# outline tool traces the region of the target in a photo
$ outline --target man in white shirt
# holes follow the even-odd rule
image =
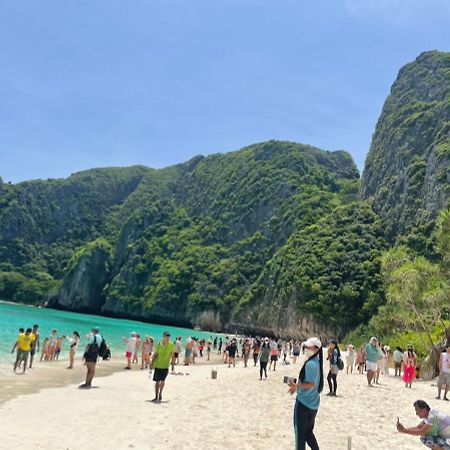
[[[450,416],[435,409],[431,409],[429,405],[424,400],[417,400],[414,404],[417,416],[423,420],[415,427],[405,428],[399,421],[397,424],[397,430],[401,433],[420,436],[421,442],[428,447],[435,450],[450,450]]]
[[[439,366],[439,371],[438,394],[437,399],[440,399],[442,388],[445,384],[444,396],[442,400],[449,401],[447,394],[449,389],[450,383],[450,340],[446,345],[446,352],[441,353],[440,357]]]
[[[123,337],[124,342],[128,343],[127,344],[126,357],[127,361],[127,365],[124,369],[131,370],[131,361],[134,354],[136,350],[137,338],[137,334],[136,332],[132,332],[131,334],[130,332],[130,338],[127,338]]]
[[[395,372],[395,376],[401,376],[401,368],[403,360],[403,353],[401,348],[397,346],[395,352],[394,350],[393,356]]]

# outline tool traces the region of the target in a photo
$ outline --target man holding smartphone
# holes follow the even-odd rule
[[[435,409],[431,409],[429,405],[424,400],[418,400],[414,402],[415,414],[422,420],[417,426],[408,428],[401,424],[398,418],[397,421],[397,430],[401,433],[420,436],[421,442],[429,448],[436,450],[450,450],[450,416]]]

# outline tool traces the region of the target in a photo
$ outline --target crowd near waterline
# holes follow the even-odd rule
[[[172,336],[170,331],[165,331],[162,336],[142,336],[133,330],[128,336],[123,336],[124,370],[146,370],[155,383],[152,403],[163,403],[163,393],[168,375],[188,375],[189,372],[181,371],[179,367],[194,366],[200,361],[217,363],[217,357],[230,371],[239,364],[245,368],[256,367],[255,379],[264,380],[277,370],[277,364],[292,365],[292,374],[298,373],[297,377],[285,377],[288,392],[296,397],[294,409],[294,430],[296,449],[319,449],[319,442],[314,433],[314,426],[320,403],[320,395],[326,383],[328,388],[327,397],[339,397],[338,381],[345,383],[345,375],[360,374],[362,382],[370,389],[382,384],[382,376],[393,376],[402,381],[405,388],[410,390],[418,375],[419,361],[412,344],[403,349],[397,346],[394,350],[374,337],[356,350],[352,344],[348,344],[342,353],[337,340],[331,339],[325,344],[319,337],[311,337],[305,341],[264,337],[238,336],[211,336],[207,338]],[[28,328],[20,328],[17,338],[13,344],[11,353],[17,352],[12,370],[17,374],[24,374],[35,366],[37,357],[40,364],[49,364],[58,360],[62,352],[67,352],[69,364],[66,369],[73,369],[75,364],[83,364],[86,369],[86,379],[79,385],[79,389],[90,389],[93,385],[96,366],[99,359],[107,360],[111,359],[111,351],[105,338],[98,327],[94,327],[83,336],[75,329],[71,336],[61,335],[54,328],[49,336],[41,337],[38,323]],[[421,420],[417,426],[408,428],[398,421],[397,432],[419,436],[422,443],[429,448],[450,450],[450,415],[429,406],[429,402],[419,399],[413,405],[416,414]],[[450,385],[450,342],[446,343],[444,351],[440,354],[436,401],[449,402],[448,393]],[[85,351],[78,351],[81,346]]]

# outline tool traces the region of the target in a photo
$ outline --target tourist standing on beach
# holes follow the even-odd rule
[[[365,362],[366,360],[365,349],[364,345],[361,345],[357,353],[356,358],[356,363],[358,367],[358,370],[359,374],[363,375],[364,373]]]
[[[443,396],[444,401],[449,401],[447,394],[449,390],[450,384],[450,340],[446,345],[446,352],[441,353],[439,363],[439,373],[438,390],[438,394],[436,399],[440,399],[442,389],[445,384],[444,398]]]
[[[212,345],[212,341],[210,336],[206,344],[207,356],[207,361],[210,361],[210,357]]]
[[[377,371],[378,351],[377,345],[378,341],[376,337],[372,337],[368,343],[365,348],[366,361],[367,377],[368,386],[373,388],[372,381],[373,381]]]
[[[299,357],[301,348],[300,346],[300,342],[296,340],[293,345],[292,349],[293,357],[293,364],[296,364],[297,358]]]
[[[188,337],[185,349],[185,355],[184,364],[185,366],[189,366],[192,356],[192,350],[194,343],[193,339],[190,337]]]
[[[224,363],[228,363],[229,355],[229,349],[230,343],[229,338],[227,335],[225,341],[225,346],[223,356],[223,361]]]
[[[91,334],[89,338],[88,343],[85,349],[84,358],[86,365],[87,371],[85,383],[79,385],[79,389],[80,388],[88,389],[92,387],[92,382],[95,375],[96,364],[99,356],[99,352],[103,339],[101,335],[98,326],[91,329]]]
[[[233,338],[230,344],[228,352],[229,352],[228,365],[228,367],[230,367],[232,363],[234,368],[235,366],[235,362],[236,354],[238,350],[236,338]]]
[[[136,346],[134,351],[132,360],[132,364],[137,364],[139,363],[138,359],[138,355],[141,350],[141,342],[140,335],[138,334],[136,334]]]
[[[27,365],[32,343],[35,338],[32,333],[32,329],[28,328],[25,333],[21,332],[18,336],[16,343],[11,352],[12,354],[17,346],[17,353],[13,371],[16,372],[16,370],[20,365],[23,361],[23,375],[26,371]]]
[[[397,345],[396,349],[393,354],[394,368],[395,371],[394,376],[401,376],[401,370],[403,359],[403,353],[402,349],[398,346]]]
[[[174,343],[176,348],[176,350],[174,354],[174,364],[179,364],[179,355],[181,354],[182,348],[182,337],[180,336],[178,336]],[[172,371],[174,368],[173,366]]]
[[[307,443],[312,450],[319,450],[319,446],[314,435],[315,420],[320,404],[320,394],[323,388],[323,363],[322,342],[316,337],[311,337],[303,345],[307,359],[301,370],[298,378],[298,382],[289,381],[289,394],[297,394],[294,410],[294,420],[295,440],[296,450],[305,450]]]
[[[44,360],[47,361],[49,357],[49,338],[47,337],[45,337],[43,341],[42,349],[41,354],[40,361]]]
[[[141,356],[141,370],[146,369],[149,367],[151,354],[153,350],[153,340],[154,339],[147,335],[142,343]]]
[[[131,370],[131,365],[133,356],[136,350],[137,337],[137,333],[135,332],[131,332],[130,334],[130,338],[122,337],[123,341],[128,344],[127,345],[127,349],[125,354],[127,361],[127,365],[124,369]]]
[[[269,361],[271,349],[270,348],[269,338],[266,337],[264,340],[262,345],[259,350],[260,372],[260,380],[262,380],[263,371],[265,375],[265,378],[267,378],[267,365]]]
[[[355,363],[355,360],[356,354],[354,346],[350,343],[347,348],[346,363],[346,373],[348,374],[350,368],[350,372],[353,373],[353,367]]]
[[[261,344],[258,338],[255,338],[253,344],[252,348],[253,350],[253,354],[254,366],[256,366],[260,352]]]
[[[290,351],[289,343],[287,341],[284,343],[283,350],[283,364],[287,364],[286,359]]]
[[[382,343],[377,345],[378,353],[377,366],[377,370],[374,378],[375,384],[379,384],[379,378],[380,374],[383,370],[383,369],[385,362],[385,355],[383,351],[383,347]]]
[[[73,336],[72,338],[68,337],[66,338],[68,339],[70,344],[69,357],[69,365],[66,369],[73,369],[75,356],[79,344],[80,338],[80,334],[76,331],[73,332]]]
[[[330,366],[327,378],[329,388],[329,392],[326,396],[337,396],[337,377],[339,370],[337,364],[338,364],[338,360],[341,356],[341,354],[336,340],[332,339],[329,344],[328,353],[328,358]]]
[[[251,349],[250,342],[249,338],[245,338],[244,342],[243,343],[242,350],[244,362],[244,367],[247,367],[247,365]]]
[[[270,343],[271,356],[270,359],[269,370],[270,370],[272,366],[272,362],[274,364],[273,369],[274,372],[276,369],[276,365],[278,358],[278,352],[279,352],[277,340],[273,339],[272,340]]]
[[[436,450],[446,450],[450,449],[450,416],[435,409],[431,409],[429,405],[424,400],[416,400],[413,405],[417,416],[422,419],[418,426],[407,428],[397,421],[397,430],[402,433],[419,436],[422,443],[427,447]]]
[[[405,386],[406,388],[410,387],[411,389],[413,380],[416,378],[415,370],[416,368],[416,356],[413,350],[413,346],[408,346],[406,358],[406,364],[404,369],[403,380],[405,382]]]
[[[40,348],[40,334],[38,330],[39,326],[38,324],[34,324],[33,327],[32,333],[34,337],[34,339],[31,344],[30,355],[30,362],[29,367],[31,370],[36,351],[39,352]]]
[[[48,344],[48,360],[53,360],[55,357],[57,341],[57,330],[55,329],[53,329],[50,336]]]
[[[170,341],[170,333],[166,330],[163,334],[163,339],[158,344],[152,358],[150,366],[150,370],[154,369],[153,379],[155,382],[155,398],[151,401],[159,404],[162,400],[162,393],[165,385],[165,381],[168,375],[169,367],[176,349],[176,347],[174,343]]]
[[[64,340],[66,336],[61,336],[57,338],[56,343],[54,354],[54,359],[57,360],[59,359],[60,352],[61,354],[63,340]]]

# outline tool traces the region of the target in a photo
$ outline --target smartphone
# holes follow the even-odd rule
[[[295,378],[290,377],[286,376],[284,376],[283,381],[283,383],[289,384],[294,383],[294,385],[297,381],[297,379]]]

